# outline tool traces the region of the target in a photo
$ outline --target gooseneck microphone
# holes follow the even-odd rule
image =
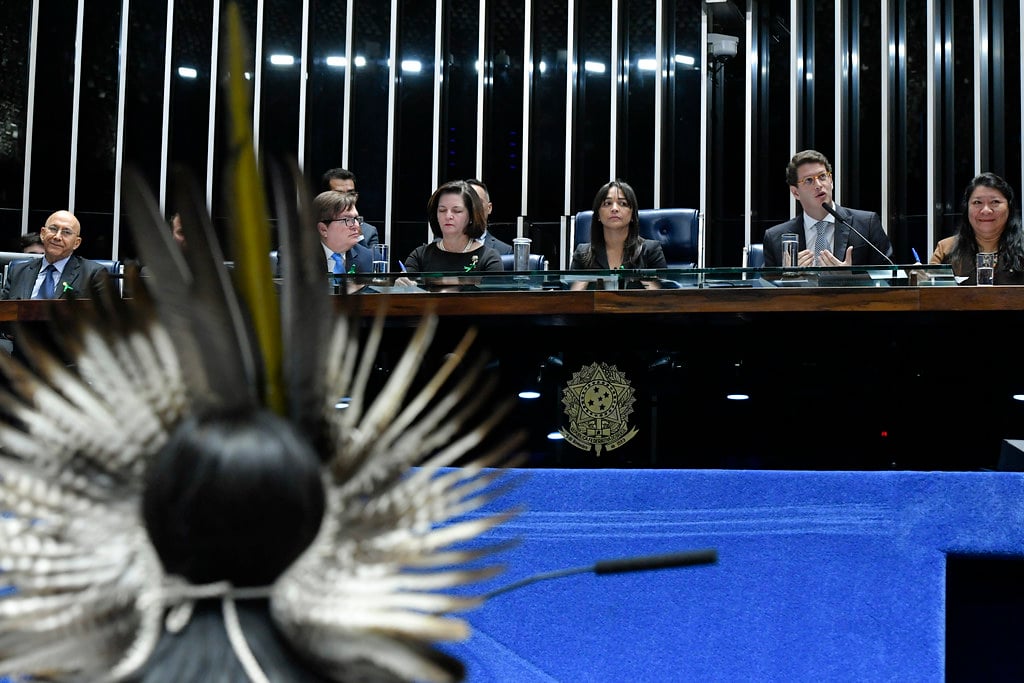
[[[886,260],[890,266],[895,267],[895,263],[871,241],[869,240],[849,222],[841,216],[830,206],[828,202],[824,202],[821,207],[830,214],[839,222],[846,226],[862,239],[866,243]]]
[[[648,570],[654,570],[717,563],[717,550],[713,548],[699,550],[678,552],[661,555],[642,556],[600,561],[592,565],[584,566],[537,574],[496,589],[484,595],[485,599],[537,582],[581,573],[592,572],[598,575]]]

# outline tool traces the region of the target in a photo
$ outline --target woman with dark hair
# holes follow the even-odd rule
[[[990,172],[984,172],[972,179],[965,189],[961,205],[962,216],[957,234],[940,240],[929,260],[933,264],[950,264],[956,276],[968,278],[961,284],[976,284],[976,265],[978,253],[996,253],[994,284],[1024,284],[1024,239],[1020,214],[1014,204],[1015,194],[1006,180]]]
[[[603,185],[595,197],[593,205],[593,221],[589,243],[581,243],[576,247],[570,266],[570,270],[602,270],[648,268],[666,268],[666,260],[659,241],[641,238],[639,234],[639,222],[636,196],[630,185],[617,179]]]
[[[500,254],[479,241],[487,226],[487,214],[481,199],[471,185],[460,179],[442,184],[430,197],[427,208],[429,225],[436,240],[413,250],[404,262],[405,269],[409,272],[430,272],[453,273],[488,271],[503,271]]]

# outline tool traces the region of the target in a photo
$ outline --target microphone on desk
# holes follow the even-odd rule
[[[874,250],[884,258],[889,265],[895,267],[895,263],[883,252],[850,223],[841,216],[830,206],[828,202],[824,202],[821,207],[834,217],[838,221],[849,228]]]
[[[705,564],[715,564],[717,560],[717,550],[712,548],[698,550],[678,552],[659,555],[638,556],[602,561],[590,565],[536,574],[487,593],[484,598],[489,599],[497,595],[540,581],[588,572],[592,572],[598,575],[691,566]]]

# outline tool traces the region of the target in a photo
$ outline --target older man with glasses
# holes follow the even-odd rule
[[[802,215],[767,230],[763,238],[765,267],[782,267],[782,235],[793,232],[799,236],[798,267],[820,267],[862,265],[891,265],[892,246],[882,226],[880,217],[877,213],[841,207],[834,202],[832,168],[827,157],[815,150],[804,150],[794,155],[787,166],[786,177],[791,194],[802,206]]]
[[[328,273],[338,274],[349,273],[372,273],[372,251],[360,242],[362,235],[361,227],[363,220],[356,207],[357,194],[334,191],[327,191],[319,194],[313,201],[314,210],[318,218],[317,228],[325,254],[325,261]]]
[[[332,190],[354,194],[358,197],[355,185],[356,177],[352,171],[342,168],[331,168],[322,175],[322,191]],[[379,243],[379,234],[377,228],[364,222],[361,225],[363,240],[363,245],[370,248],[374,245]]]
[[[98,282],[104,267],[100,264],[78,256],[73,253],[82,243],[80,222],[70,211],[63,210],[53,213],[39,231],[43,247],[43,257],[11,262],[0,295],[0,299],[54,299],[74,297],[87,298],[91,296],[91,283]]]

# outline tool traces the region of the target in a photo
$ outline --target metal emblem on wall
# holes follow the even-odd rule
[[[576,372],[566,384],[562,400],[569,423],[568,428],[563,427],[559,431],[569,443],[582,450],[589,451],[593,447],[598,457],[603,450],[612,451],[630,441],[637,433],[637,428],[629,428],[628,419],[633,412],[634,390],[626,376],[613,365],[594,363]]]

